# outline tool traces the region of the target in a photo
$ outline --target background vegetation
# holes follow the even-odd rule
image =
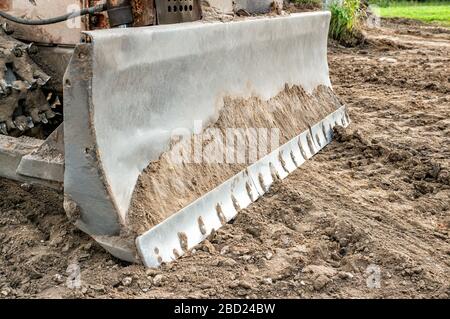
[[[450,27],[450,1],[410,1],[376,0],[370,3],[377,4],[380,8],[380,13],[382,17],[399,17],[419,20],[428,23],[434,23],[449,27]]]
[[[359,42],[362,36],[360,30],[361,19],[364,15],[360,0],[336,0],[330,3],[328,8],[331,12],[331,17],[330,30],[329,34],[331,38],[336,40],[345,45],[357,44],[354,42]]]

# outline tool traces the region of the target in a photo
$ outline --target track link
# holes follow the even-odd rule
[[[50,78],[31,58],[39,49],[33,44],[26,44],[12,38],[9,31],[5,26],[0,26],[0,134],[16,136],[25,135],[30,135],[30,130],[37,126],[45,125],[57,115],[52,109],[59,105],[59,99],[52,99],[52,94],[46,95],[43,88]]]

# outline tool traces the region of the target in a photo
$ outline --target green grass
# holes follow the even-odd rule
[[[380,7],[380,13],[382,17],[397,17],[408,18],[422,21],[428,23],[434,23],[449,27],[450,27],[450,1],[443,1],[445,2],[427,3],[423,3],[405,2],[397,3],[391,2],[388,6],[384,7]]]

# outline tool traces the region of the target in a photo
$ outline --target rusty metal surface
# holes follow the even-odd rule
[[[154,0],[132,0],[133,11],[134,19],[133,26],[139,27],[140,26],[147,26],[156,24],[156,11],[155,9]]]
[[[158,24],[168,24],[184,22],[189,22],[196,21],[201,19],[201,9],[200,5],[199,0],[155,0]]]
[[[71,57],[73,53],[74,48],[69,48],[49,46],[39,46],[36,54],[32,56],[33,61],[47,74],[50,76],[50,80],[44,87],[54,91],[61,95],[63,91],[63,78]]]
[[[131,26],[133,21],[133,15],[132,11],[131,0],[106,0],[108,11],[109,23],[110,27],[114,27]]]
[[[0,10],[10,10],[12,2],[12,0],[1,0],[0,5]]]
[[[68,21],[46,26],[27,26],[14,23],[10,23],[14,31],[14,37],[21,40],[38,43],[65,44],[75,44],[80,42],[81,31],[86,30],[85,17],[81,17]],[[31,19],[48,18],[58,16],[84,7],[87,5],[85,0],[41,0],[37,1],[21,0],[12,0],[8,13],[15,16]]]

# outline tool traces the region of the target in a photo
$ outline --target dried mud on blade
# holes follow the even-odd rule
[[[331,141],[334,125],[349,125],[348,116],[331,89],[327,61],[327,38],[330,15],[326,11],[221,23],[205,23],[199,22],[134,29],[119,29],[90,32],[91,43],[78,45],[65,77],[64,91],[66,107],[64,131],[65,141],[65,209],[79,228],[93,236],[100,244],[117,257],[129,261],[142,262],[150,268],[175,259],[196,245],[265,193],[275,180],[284,178]]]

